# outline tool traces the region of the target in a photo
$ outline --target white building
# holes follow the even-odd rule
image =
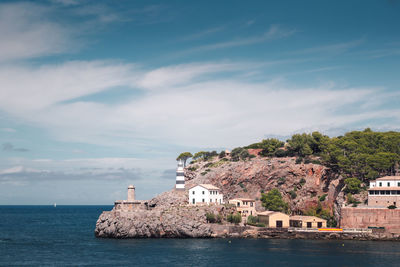
[[[221,193],[219,188],[214,186],[210,184],[201,184],[199,185],[193,186],[193,187],[189,189],[189,203],[192,204],[203,204],[201,203],[208,204],[223,204],[223,194]]]
[[[177,169],[176,172],[176,189],[182,190],[185,189],[185,184],[184,169],[182,160],[181,159],[178,163]]]

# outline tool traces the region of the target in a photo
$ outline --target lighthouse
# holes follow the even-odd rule
[[[176,189],[183,190],[185,189],[185,184],[184,169],[182,160],[179,160],[176,172]]]

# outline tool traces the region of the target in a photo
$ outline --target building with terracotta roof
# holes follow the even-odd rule
[[[368,190],[368,206],[379,207],[387,207],[392,205],[397,207],[400,203],[400,176],[385,176],[370,182],[370,187]]]
[[[327,227],[327,220],[313,216],[307,216],[297,215],[293,215],[295,216],[290,216],[290,225],[291,227],[304,228],[323,228]]]
[[[237,211],[240,213],[243,218],[247,218],[249,215],[254,216],[258,215],[257,214],[255,207],[255,201],[254,199],[244,198],[236,198],[228,201],[229,204],[231,204],[235,205]]]
[[[257,215],[260,223],[264,223],[268,228],[288,228],[289,226],[289,215],[285,214],[281,212],[273,211],[266,211],[262,212],[259,212]]]
[[[189,189],[189,193],[188,197],[189,199],[189,203],[194,205],[199,204],[223,204],[223,194],[222,194],[220,189],[217,187],[211,184],[201,184],[193,186]]]

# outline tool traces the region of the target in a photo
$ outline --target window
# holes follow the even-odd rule
[[[382,191],[381,189],[380,194],[381,195],[385,195],[385,191]]]
[[[205,191],[202,191],[203,196],[205,193]]]
[[[250,206],[253,207],[253,202],[250,202]]]
[[[307,222],[307,228],[312,228],[312,223],[311,222]]]
[[[221,199],[219,200],[220,204],[222,203]]]
[[[374,195],[374,191],[369,191],[369,195]]]
[[[202,200],[203,204],[205,201],[204,197]]]
[[[195,204],[195,198],[192,199],[192,204]]]
[[[237,202],[237,206],[240,207],[240,202]]]
[[[386,193],[386,195],[390,195],[390,191],[387,190]]]
[[[192,191],[193,196],[195,193],[195,191]]]
[[[379,186],[382,187],[382,182],[379,182]]]
[[[398,181],[397,186],[400,187],[400,182],[399,183]]]
[[[390,187],[390,182],[387,182],[387,186]]]
[[[318,228],[322,228],[322,222],[318,222],[317,225]]]

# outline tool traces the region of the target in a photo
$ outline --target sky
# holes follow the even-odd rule
[[[125,1],[51,0],[45,1],[0,1],[0,205],[23,204],[111,204],[118,199],[125,199],[128,184],[135,184],[137,199],[148,199],[175,186],[176,157],[180,152],[189,151],[232,149],[272,137],[284,140],[294,133],[318,131],[331,136],[369,127],[377,131],[400,130],[400,0],[350,1]]]

